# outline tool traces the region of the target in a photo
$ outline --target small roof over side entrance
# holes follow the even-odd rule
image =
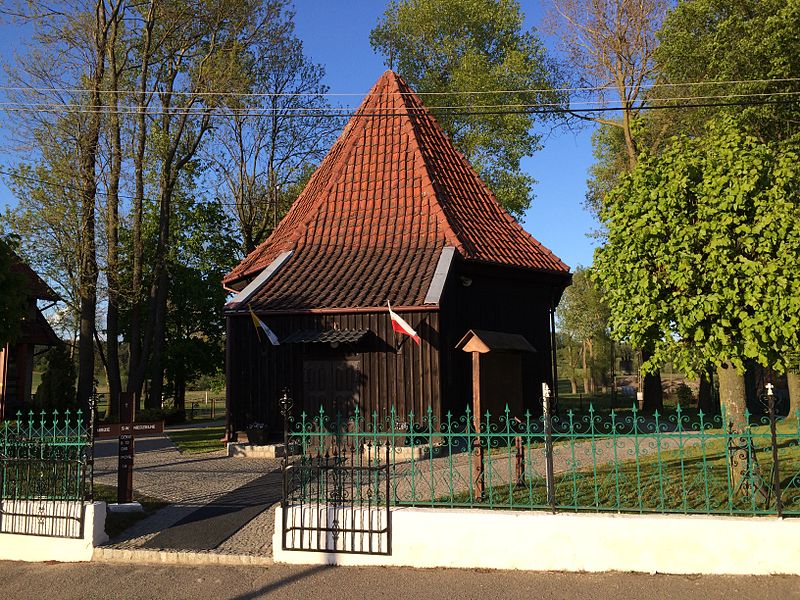
[[[482,330],[469,330],[456,346],[456,348],[468,352],[486,353],[491,352],[536,352],[535,348],[522,335],[502,332]]]

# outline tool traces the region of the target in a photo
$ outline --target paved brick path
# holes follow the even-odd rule
[[[275,481],[269,480],[278,494],[280,489],[279,459],[254,459],[228,458],[223,451],[205,454],[183,455],[165,437],[137,442],[143,450],[136,453],[134,471],[134,488],[137,492],[166,500],[170,505],[136,524],[111,542],[109,547],[120,549],[137,549],[164,529],[169,527],[199,508],[267,473],[275,473]],[[229,554],[271,556],[271,537],[274,526],[272,510],[265,510],[253,520],[211,552]],[[109,456],[108,448],[104,448],[95,454],[102,456],[95,459],[95,481],[109,485],[116,485],[117,456]],[[101,442],[97,444],[114,444],[117,442]]]

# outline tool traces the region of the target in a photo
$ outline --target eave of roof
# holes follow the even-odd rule
[[[251,297],[255,306],[267,310],[379,305],[387,301],[423,306],[429,298],[415,293],[419,287],[429,291],[443,247],[449,246],[464,260],[495,264],[543,272],[569,274],[569,268],[516,222],[500,205],[463,156],[456,149],[422,102],[397,74],[387,71],[377,82],[274,233],[224,278],[224,285],[239,289],[276,259],[282,252],[293,251],[292,259]],[[317,261],[326,263],[329,269],[345,270],[350,277],[324,277],[314,265]],[[400,289],[386,285],[385,278],[399,275]],[[398,262],[406,261],[415,256],[417,264],[393,269]],[[416,287],[412,294],[406,287]],[[352,268],[351,261],[362,270]]]

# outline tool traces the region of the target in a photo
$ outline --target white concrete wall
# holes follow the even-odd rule
[[[391,556],[333,553],[282,550],[281,510],[278,506],[273,546],[274,561],[296,564],[383,565],[410,566],[424,568],[444,567],[573,571],[627,571],[692,574],[800,574],[800,519],[714,517],[673,515],[551,514],[539,512],[406,508],[392,509]]]
[[[41,535],[26,535],[11,533],[0,533],[0,560],[7,560],[37,562],[51,561],[70,562],[91,561],[94,547],[109,541],[105,531],[106,504],[102,501],[82,506],[85,514],[83,538],[48,537]],[[45,514],[64,514],[67,510],[62,504],[55,501],[37,501]],[[31,521],[30,528],[42,527]]]

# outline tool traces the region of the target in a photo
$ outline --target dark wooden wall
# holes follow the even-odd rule
[[[454,348],[469,329],[480,329],[521,334],[535,347],[536,353],[522,355],[523,397],[523,409],[530,409],[532,414],[541,414],[541,383],[546,382],[552,386],[552,363],[549,310],[553,302],[558,301],[570,277],[535,273],[529,271],[457,261],[453,265],[440,305],[441,321],[442,358],[441,362],[443,411],[451,410],[454,415],[461,415],[472,400],[472,371],[470,355]]]
[[[335,349],[326,344],[290,344],[274,347],[265,340],[259,341],[251,317],[247,315],[228,315],[229,365],[228,391],[233,430],[243,430],[250,421],[265,421],[274,431],[283,426],[276,402],[283,388],[288,386],[295,400],[294,414],[318,412],[319,406],[306,401],[303,388],[303,359],[348,358],[348,364],[360,359],[360,382],[359,405],[361,413],[370,415],[376,410],[383,419],[393,405],[400,421],[408,421],[408,414],[413,411],[417,422],[430,406],[436,416],[440,416],[441,394],[439,382],[439,316],[437,311],[420,311],[400,314],[420,333],[422,344],[418,347],[409,337],[393,334],[388,312],[372,313],[280,315],[260,314],[261,318],[281,339],[298,330],[367,329],[372,333],[356,345],[342,345]]]

